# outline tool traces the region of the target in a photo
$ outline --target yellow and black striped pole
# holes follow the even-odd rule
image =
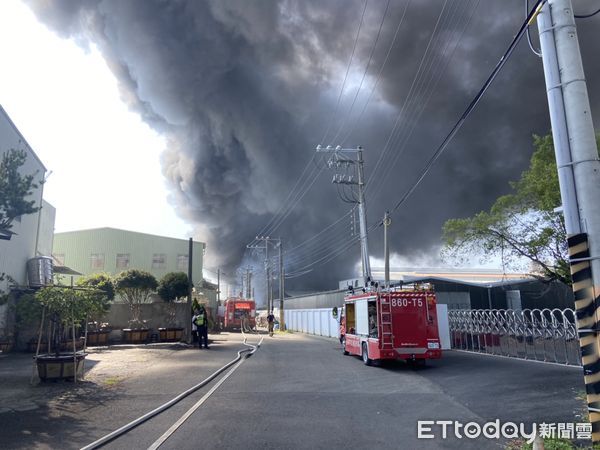
[[[598,340],[600,327],[600,299],[598,295],[600,290],[595,287],[593,283],[590,252],[586,233],[573,235],[568,238],[569,256],[575,303],[577,322],[586,390],[587,403],[589,412],[589,420],[592,426],[592,442],[600,442],[600,349]]]

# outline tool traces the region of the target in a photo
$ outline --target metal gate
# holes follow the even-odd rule
[[[570,365],[581,365],[580,351],[574,311],[570,309],[527,309],[521,310],[452,310],[448,311],[452,348],[463,350]]]

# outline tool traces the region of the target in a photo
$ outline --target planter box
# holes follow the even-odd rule
[[[57,356],[53,354],[47,354],[39,355],[35,358],[39,377],[42,381],[64,379],[73,379],[74,367],[74,357],[73,353],[62,353]],[[75,354],[76,362],[76,371],[78,379],[83,376],[84,359],[88,355],[82,352],[78,352]]]
[[[148,329],[123,329],[123,338],[124,342],[128,343],[137,344],[146,342],[148,338]]]
[[[108,346],[109,340],[109,336],[111,332],[110,330],[102,330],[98,331],[88,331],[87,336],[87,346]]]
[[[60,347],[61,351],[68,352],[72,352],[73,350],[73,340],[69,340],[67,341],[61,342]],[[84,338],[80,338],[75,340],[75,347],[77,351],[82,350],[84,342]]]
[[[181,340],[183,335],[183,328],[159,328],[160,340],[164,342],[177,342]]]
[[[37,340],[35,341],[31,341],[27,342],[27,351],[31,353],[35,353],[37,348]],[[46,342],[42,341],[40,344],[40,352],[43,353],[47,353],[48,351],[48,347]]]
[[[0,353],[7,353],[11,351],[12,350],[13,342],[3,341],[1,342],[0,343]]]

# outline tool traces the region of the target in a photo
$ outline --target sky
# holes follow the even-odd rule
[[[264,0],[174,1],[144,0],[25,0],[27,7],[13,0],[0,3],[2,53],[16,71],[0,74],[0,100],[42,160],[54,171],[48,182],[48,198],[57,208],[57,229],[109,225],[178,237],[189,231],[197,239],[208,243],[207,264],[235,276],[237,267],[252,266],[260,279],[264,251],[246,248],[259,234],[281,238],[290,286],[301,290],[337,286],[337,280],[354,276],[359,255],[355,237],[357,226],[349,189],[336,190],[326,158],[314,155],[317,144],[364,148],[368,225],[378,222],[412,184],[427,161],[501,57],[524,19],[523,0],[389,0]],[[442,226],[449,218],[466,217],[488,208],[497,197],[510,191],[509,184],[527,167],[532,151],[532,134],[547,134],[550,129],[541,62],[523,40],[478,107],[421,184],[394,216],[390,231],[391,251],[399,261],[438,265]],[[598,56],[598,17],[577,22],[593,115],[598,112],[600,64]],[[376,228],[369,234],[371,255],[382,256],[382,231]],[[578,13],[593,11],[593,0],[576,1]],[[341,165],[336,172],[352,176],[352,168]],[[44,26],[36,25],[30,11]]]
[[[51,173],[44,188],[44,198],[57,209],[55,228],[57,232],[108,226],[186,239],[192,228],[176,215],[174,206],[167,201],[168,190],[161,172],[159,155],[165,150],[165,139],[125,106],[120,97],[116,79],[95,46],[85,50],[72,41],[62,39],[38,21],[30,8],[17,0],[0,1],[0,53],[3,59],[3,69],[0,73],[0,101],[19,130]]]

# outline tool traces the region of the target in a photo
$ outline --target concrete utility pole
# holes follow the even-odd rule
[[[269,246],[270,243],[275,244],[281,244],[281,238],[260,237],[256,236],[255,241],[262,241],[264,245],[253,244],[248,244],[246,248],[253,249],[265,249],[265,294],[267,310],[270,311],[273,307],[272,297],[271,274],[268,252]]]
[[[284,306],[285,286],[284,275],[283,252],[283,243],[280,239],[279,244],[279,295],[280,299],[279,310],[279,314],[280,318],[279,323],[279,328],[282,332],[284,329]]]
[[[391,218],[388,210],[386,212],[383,219],[384,231],[384,255],[385,287],[388,288],[390,284],[389,257],[389,249],[388,232],[388,228],[391,224]]]
[[[220,268],[218,268],[217,271],[217,302],[219,306],[221,306],[220,301]]]
[[[187,301],[186,324],[186,339],[188,344],[192,344],[192,294],[193,282],[192,278],[193,262],[193,239],[189,237],[188,254],[188,297]]]
[[[600,442],[600,312],[600,209],[600,164],[582,62],[571,0],[548,0],[538,17],[538,23],[552,128],[567,235],[578,329],[593,442]]]
[[[361,258],[364,286],[366,287],[369,280],[371,280],[371,274],[368,245],[367,232],[366,209],[364,191],[365,187],[364,174],[364,164],[362,152],[363,148],[359,146],[355,149],[349,148],[343,148],[339,145],[335,148],[330,145],[324,148],[320,144],[316,148],[317,153],[325,153],[332,154],[327,164],[331,168],[347,167],[351,165],[356,166],[357,178],[355,181],[353,176],[348,176],[339,174],[335,174],[331,183],[341,185],[347,185],[358,188],[356,198],[343,200],[358,204],[359,216],[359,224],[361,248]],[[345,157],[348,154],[356,154],[356,160]]]

